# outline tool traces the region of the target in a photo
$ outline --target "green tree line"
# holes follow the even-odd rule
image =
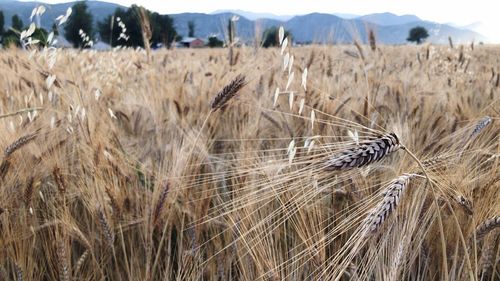
[[[73,5],[71,14],[64,26],[64,32],[61,34],[76,48],[84,48],[92,45],[87,42],[99,40],[112,46],[144,47],[141,27],[139,17],[139,7],[134,5],[126,9],[117,8],[114,13],[98,23],[94,27],[92,14],[89,11],[86,2],[82,1]],[[151,37],[150,44],[154,47],[160,43],[164,46],[169,47],[179,37],[174,27],[173,19],[167,15],[161,15],[155,12],[147,11],[151,33]],[[11,20],[12,24],[8,27],[5,26],[4,12],[0,11],[0,42],[4,47],[15,46],[21,46],[20,35],[22,31],[28,29],[29,25],[25,25],[18,15],[13,15]],[[49,32],[38,26],[32,36],[33,39],[39,40],[42,45],[46,45],[46,41]],[[54,22],[52,31],[57,35],[59,34],[58,25]]]

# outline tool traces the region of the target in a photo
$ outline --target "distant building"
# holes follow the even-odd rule
[[[205,46],[205,42],[201,39],[192,37],[187,37],[185,38],[182,39],[184,40],[180,41],[180,43],[183,47],[192,48],[198,48],[203,47]]]

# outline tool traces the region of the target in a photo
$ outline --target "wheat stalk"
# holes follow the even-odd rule
[[[484,238],[484,236],[494,229],[498,227],[500,227],[500,215],[498,215],[488,219],[479,225],[476,229],[476,240],[478,241]]]
[[[98,220],[102,230],[103,234],[109,245],[110,246],[112,247],[113,246],[115,237],[113,231],[112,231],[107,219],[106,219],[105,215],[103,211],[99,206],[98,208]]]
[[[24,277],[23,271],[19,265],[15,262],[14,263],[14,267],[17,279],[17,281],[22,281],[24,280],[23,275]]]
[[[30,204],[33,193],[34,181],[34,177],[30,177],[30,178],[27,183],[24,195],[25,205],[27,208]]]
[[[118,220],[120,219],[121,215],[121,209],[119,204],[117,200],[110,189],[111,188],[105,187],[105,191],[108,196],[110,200],[110,204],[112,209],[114,218]]]
[[[479,121],[478,122],[472,132],[470,136],[471,138],[475,136],[481,132],[482,130],[490,124],[492,120],[491,117],[487,116],[485,116]]]
[[[74,273],[75,277],[80,270],[84,263],[90,252],[88,249],[80,256],[80,257],[77,262],[75,268]]]
[[[156,203],[153,214],[153,221],[152,219],[153,225],[157,225],[156,224],[161,214],[167,198],[167,196],[169,192],[170,186],[169,182],[165,182],[163,185],[163,188],[158,200]]]
[[[338,170],[345,170],[360,167],[379,161],[384,157],[397,150],[402,147],[396,134],[390,133],[373,140],[365,142],[356,147],[343,151],[327,160],[325,169],[329,171]]]
[[[61,174],[60,169],[60,168],[56,166],[53,171],[53,177],[60,193],[64,193],[66,190],[66,185],[64,179]]]
[[[373,30],[371,28],[369,31],[369,41],[370,47],[372,51],[376,51],[376,38]]]
[[[36,138],[36,134],[29,134],[24,136],[23,136],[18,139],[7,147],[4,152],[5,157],[7,157],[23,146],[27,144]]]
[[[499,240],[499,235],[491,235],[486,238],[481,251],[481,255],[479,261],[479,269],[480,267],[479,273],[481,277],[481,280],[491,280],[487,277],[491,277],[493,267],[495,263],[495,259],[497,240]]]
[[[63,241],[59,239],[58,238],[57,245],[57,254],[59,270],[59,280],[64,281],[69,281],[70,279],[69,267],[66,252],[65,245]]]
[[[364,227],[368,233],[372,233],[376,232],[387,219],[394,211],[397,207],[401,199],[404,194],[405,189],[409,182],[410,178],[414,176],[414,174],[405,173],[392,181],[385,189],[382,194],[383,198],[381,202],[371,210],[369,214],[364,223]]]
[[[235,78],[227,85],[212,99],[211,103],[211,107],[213,111],[215,111],[225,106],[229,100],[233,98],[241,89],[241,88],[245,86],[246,82],[245,81],[245,76],[240,74]]]

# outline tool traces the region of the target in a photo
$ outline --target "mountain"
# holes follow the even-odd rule
[[[317,13],[313,13],[307,15],[297,16],[284,23],[284,28],[290,31],[295,41],[300,42],[333,43],[344,43],[351,42],[355,39],[366,38],[366,23],[356,20],[344,19],[334,15]]]
[[[347,13],[333,13],[333,15],[334,15],[341,18],[346,19],[351,19],[360,17],[360,15],[351,14]]]
[[[215,35],[220,38],[225,38],[227,31],[228,21],[236,14],[232,13],[224,13],[212,15],[200,13],[183,13],[170,15],[174,21],[174,25],[178,33],[182,35],[188,35],[188,22],[193,21],[195,24],[195,36],[204,38]],[[252,21],[238,14],[239,19],[236,23],[236,36],[246,41],[251,41],[254,37],[256,27],[260,28],[261,32],[269,27],[282,25],[281,21],[270,19],[259,19]]]
[[[170,15],[174,20],[174,25],[179,35],[188,36],[188,22],[192,20],[195,24],[195,36],[202,38],[215,35],[222,39],[226,37],[228,20],[234,15],[239,15],[239,19],[236,24],[236,34],[241,41],[248,42],[254,40],[256,29],[260,36],[265,29],[274,26],[283,26],[292,33],[294,41],[300,43],[351,43],[354,39],[366,43],[368,30],[372,29],[376,35],[377,42],[381,44],[405,44],[408,32],[414,26],[424,26],[429,32],[430,36],[427,41],[435,43],[446,44],[450,35],[456,43],[475,41],[487,41],[480,34],[470,30],[443,24],[424,21],[413,15],[404,15],[400,16],[389,13],[373,14],[351,18],[354,15],[314,13],[289,17],[266,14],[251,13],[239,11],[212,14],[196,13],[183,13]],[[10,0],[0,0],[0,8],[4,13],[7,26],[11,25],[10,20],[13,14],[18,14],[27,25],[32,9],[38,4],[34,2],[21,2]],[[50,28],[56,17],[66,12],[67,8],[71,7],[75,2],[60,4],[43,4],[46,8],[46,12],[41,18],[41,25],[45,28]],[[100,21],[115,11],[117,7],[126,8],[115,4],[97,1],[87,1],[90,11],[94,17],[94,22]]]
[[[408,23],[400,25],[387,26],[380,29],[377,35],[384,38],[384,43],[389,44],[399,44],[407,38],[408,34],[408,30],[418,25],[427,29],[429,34],[427,41],[437,44],[448,44],[448,37],[452,37],[453,41],[459,44],[464,43],[469,43],[472,41],[486,41],[486,38],[478,33],[468,30],[453,27],[448,25],[435,23],[427,21],[419,21],[417,22]]]
[[[41,16],[40,21],[42,27],[46,29],[50,29],[55,19],[60,15],[65,14],[67,9],[73,6],[76,2],[63,3],[59,4],[49,4],[37,2],[23,2],[8,0],[0,0],[0,10],[3,11],[5,19],[5,26],[11,26],[11,17],[15,14],[19,15],[26,25],[30,22],[29,19],[32,11],[36,6],[41,4],[45,6],[46,12]],[[87,1],[87,4],[92,15],[94,23],[100,21],[114,12],[116,8],[126,8],[116,4],[98,1]]]
[[[448,36],[452,37],[455,43],[468,42],[473,40],[480,41],[486,39],[479,34],[472,31],[427,21],[418,20],[406,23],[404,19],[408,20],[418,18],[414,16],[403,16],[403,19],[398,19],[403,24],[383,25],[369,22],[360,18],[346,19],[331,14],[314,13],[306,15],[296,16],[285,22],[273,19],[260,19],[252,21],[241,15],[236,24],[237,36],[244,41],[254,40],[256,27],[262,32],[268,27],[283,25],[285,29],[291,32],[295,42],[308,43],[351,43],[354,39],[366,43],[369,28],[374,30],[378,42],[384,44],[404,44],[408,35],[408,31],[415,26],[424,26],[429,32],[428,42],[444,44],[448,43]],[[204,38],[213,35],[223,38],[226,33],[228,21],[235,13],[224,13],[211,15],[199,13],[172,14],[177,31],[182,35],[186,35],[189,20],[196,24],[195,35]]]
[[[212,14],[226,14],[224,13],[236,14],[244,17],[250,20],[265,19],[271,19],[281,21],[286,21],[292,18],[294,16],[292,15],[277,15],[269,13],[258,13],[240,10],[217,10],[211,13]]]
[[[421,19],[414,15],[403,15],[399,16],[392,13],[373,13],[375,14],[370,14],[362,16],[357,18],[359,20],[368,22],[383,26],[399,25],[404,24],[421,21]]]

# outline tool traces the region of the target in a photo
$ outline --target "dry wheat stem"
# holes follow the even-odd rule
[[[24,112],[40,111],[44,109],[41,107],[35,107],[33,108],[27,108],[16,111],[17,112],[8,113],[0,115],[0,119],[2,119],[8,117],[15,116],[19,114],[26,113]]]

